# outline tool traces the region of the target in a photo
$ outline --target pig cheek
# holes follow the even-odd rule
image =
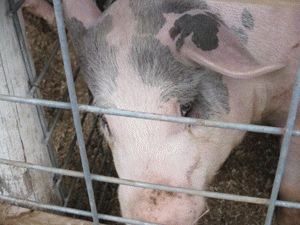
[[[120,185],[119,190],[119,197],[122,215],[123,217],[128,218],[135,219],[143,221],[159,223],[166,224],[195,224],[203,212],[205,208],[205,202],[203,198],[204,197],[188,195],[179,193],[169,192],[157,190],[131,187]]]

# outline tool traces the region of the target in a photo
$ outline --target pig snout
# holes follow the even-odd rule
[[[192,225],[196,223],[201,216],[204,211],[205,207],[205,203],[203,198],[201,197],[178,193],[149,189],[135,188],[124,186],[119,186],[119,196],[121,196],[120,201],[122,213],[125,218],[130,218],[142,221],[164,224],[173,225]],[[134,193],[134,195],[130,195],[130,193]]]

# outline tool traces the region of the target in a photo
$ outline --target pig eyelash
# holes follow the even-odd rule
[[[102,115],[101,122],[102,123],[100,123],[103,130],[107,132],[108,136],[111,136],[111,132],[107,121],[105,117],[103,116]]]
[[[185,104],[184,104],[180,106],[181,115],[184,117],[186,117],[187,116],[189,111],[191,111],[192,105],[192,103],[190,102]]]

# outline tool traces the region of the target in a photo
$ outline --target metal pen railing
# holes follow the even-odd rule
[[[0,164],[27,168],[57,174],[57,185],[60,185],[61,176],[70,176],[76,179],[84,179],[86,185],[91,211],[78,210],[60,206],[49,205],[11,197],[0,195],[0,199],[18,205],[34,209],[49,210],[83,216],[92,218],[95,225],[99,224],[99,219],[125,223],[140,224],[154,224],[112,216],[97,213],[97,207],[93,188],[92,181],[97,181],[118,184],[176,192],[193,195],[200,195],[205,197],[268,205],[268,210],[266,218],[265,225],[270,225],[272,220],[275,206],[292,207],[300,209],[300,203],[296,203],[277,200],[278,193],[283,172],[289,144],[292,136],[300,136],[300,130],[293,130],[300,94],[300,68],[298,69],[296,82],[294,90],[286,128],[282,128],[247,124],[237,124],[189,118],[183,118],[161,115],[98,107],[78,104],[76,97],[67,41],[60,0],[53,0],[53,4],[55,9],[60,44],[56,44],[52,53],[42,72],[42,76],[32,81],[33,87],[27,97],[0,95],[0,100],[40,106],[44,106],[62,109],[71,109],[74,119],[74,124],[76,131],[76,137],[73,146],[77,140],[79,146],[83,172],[79,172],[67,170],[65,165],[63,169],[34,165],[27,163],[12,161],[4,159],[0,159]],[[166,121],[180,123],[184,123],[201,126],[207,126],[228,129],[235,129],[256,132],[283,135],[283,140],[281,146],[281,151],[272,192],[270,199],[245,196],[187,189],[127,180],[101,175],[91,174],[86,151],[86,145],[83,137],[81,120],[79,114],[80,110],[81,111],[97,114],[106,114],[152,120]],[[70,99],[70,103],[37,99],[34,94],[53,57],[57,51],[60,45],[62,52]],[[13,0],[8,0],[12,10],[11,14],[14,18],[14,22],[19,39],[20,47],[24,52],[24,61],[28,63],[28,59],[21,27],[16,13],[21,4],[19,2],[14,5]],[[64,198],[68,201],[70,193]],[[32,72],[28,69],[28,75]],[[49,133],[46,139],[49,140]],[[53,130],[53,127],[49,130]]]

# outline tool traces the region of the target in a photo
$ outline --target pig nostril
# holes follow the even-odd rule
[[[184,104],[180,106],[181,114],[182,116],[186,116],[191,109],[192,107],[192,103],[190,102],[185,104]]]

